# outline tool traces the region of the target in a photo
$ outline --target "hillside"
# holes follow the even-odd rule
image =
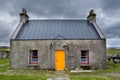
[[[10,48],[5,46],[0,46],[0,52],[9,52],[10,50]]]
[[[120,53],[120,49],[118,48],[109,48],[105,51],[107,51],[107,54],[113,54]]]

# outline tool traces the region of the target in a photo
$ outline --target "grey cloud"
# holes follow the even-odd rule
[[[99,0],[101,7],[104,13],[105,13],[109,16],[115,15],[119,10],[120,8],[120,0]]]
[[[11,11],[9,10],[13,9],[13,5],[15,0],[9,1],[11,0],[7,0],[3,1],[5,0],[0,0],[0,10],[2,11],[6,11],[4,10]]]
[[[109,38],[111,39],[107,39],[107,47],[117,47],[115,48],[119,47],[120,49],[120,43],[119,45],[120,41],[120,38],[115,39],[117,38]]]
[[[103,25],[103,23],[107,23],[105,24],[109,23],[108,24],[111,22],[107,22],[104,20],[106,18],[110,18],[112,22],[113,21],[117,21],[115,20],[116,17],[118,21],[120,19],[118,19],[120,15],[120,14],[117,13],[120,13],[120,0],[99,0],[100,6],[99,6],[102,11],[101,12],[106,15],[104,18],[103,20],[100,21],[99,19],[100,23],[100,25],[105,27],[105,30],[104,28],[102,29],[107,38],[120,38],[120,33],[119,29],[120,31],[120,26],[118,25],[120,25],[119,21],[114,23],[110,25]],[[113,17],[114,19],[112,19]]]
[[[96,6],[96,3],[93,3],[96,1],[92,1],[88,0],[87,1],[83,0],[73,0],[75,1],[71,0],[67,1],[69,0],[49,0],[51,1],[47,0],[38,0],[40,1],[36,0],[38,1],[29,0],[29,1],[26,0],[22,1],[24,0],[20,0],[15,2],[17,3],[13,5],[15,6],[13,7],[16,7],[16,9],[19,9],[15,11],[20,11],[20,7],[21,8],[25,7],[28,11],[28,12],[38,16],[44,16],[48,18],[52,18],[52,17],[56,18],[56,17],[58,18],[62,16],[62,17],[67,18],[79,18],[83,17],[81,18],[86,18],[86,13],[88,13],[88,11],[91,7],[92,8]],[[19,6],[18,4],[19,2]]]
[[[107,38],[120,38],[120,25],[119,27],[120,23],[119,23],[115,25],[111,25],[114,27],[109,28],[104,30],[104,32]]]
[[[10,25],[2,21],[0,21],[0,42],[8,42],[9,40],[10,30],[8,25]]]
[[[104,9],[111,10],[115,10],[120,8],[120,0],[113,0],[115,1],[111,0],[100,0],[101,4]]]

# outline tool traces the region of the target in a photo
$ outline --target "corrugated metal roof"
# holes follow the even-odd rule
[[[18,34],[17,33],[16,39],[100,39],[100,37],[98,33],[91,22],[90,24],[88,20],[29,20],[27,23],[23,24],[22,28],[21,29]]]

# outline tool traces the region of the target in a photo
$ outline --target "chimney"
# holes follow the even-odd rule
[[[89,16],[88,14],[87,19],[88,19],[90,23],[96,22],[96,14],[95,14],[93,9],[92,8],[89,12]]]
[[[27,12],[25,8],[23,8],[22,11],[22,13],[20,13],[20,22],[26,23],[28,21],[29,17],[27,14]]]

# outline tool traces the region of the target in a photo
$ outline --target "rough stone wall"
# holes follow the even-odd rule
[[[104,40],[23,40],[25,41],[19,40],[11,40],[11,44],[10,62],[11,60],[10,67],[13,68],[22,68],[27,69],[29,65],[30,67],[29,60],[29,50],[38,50],[38,65],[40,69],[55,69],[55,63],[54,58],[55,50],[65,50],[65,69],[71,69],[80,68],[80,64],[81,50],[89,50],[89,57],[90,65],[92,69],[102,69],[106,68],[106,41]]]

